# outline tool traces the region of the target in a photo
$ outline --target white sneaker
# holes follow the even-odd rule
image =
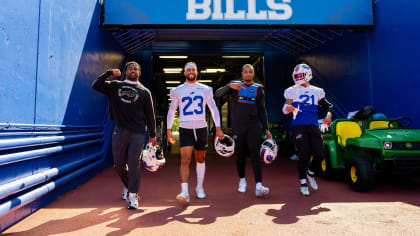
[[[129,199],[128,202],[128,209],[138,209],[138,196],[137,194],[133,195],[129,194],[128,199]]]
[[[181,192],[181,193],[177,195],[176,199],[182,204],[188,204],[190,200],[189,198],[189,194],[187,193],[186,193]]]
[[[294,154],[289,158],[292,160],[299,160],[299,157],[295,154]]]
[[[310,194],[309,190],[307,186],[302,186],[301,184],[300,191],[303,196],[309,196]]]
[[[196,194],[197,198],[202,199],[206,198],[206,195],[202,186],[198,187],[196,189]]]
[[[309,182],[309,184],[313,190],[318,190],[318,186],[315,180],[315,177],[312,177],[308,175],[308,172],[307,174],[307,178]]]
[[[128,198],[128,190],[125,186],[123,189],[122,196],[122,200],[127,200]]]
[[[243,193],[247,192],[246,191],[246,189],[247,185],[246,180],[240,180],[238,188],[238,192]]]
[[[269,193],[269,188],[267,187],[265,187],[261,185],[255,188],[257,189],[255,191],[256,197],[264,197],[268,195]]]

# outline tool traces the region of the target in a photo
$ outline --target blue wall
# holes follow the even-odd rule
[[[123,50],[118,46],[109,32],[105,32],[99,25],[100,11],[99,0],[56,1],[52,0],[18,0],[16,1],[3,1],[0,10],[0,71],[2,75],[0,82],[0,123],[12,123],[62,125],[67,126],[62,128],[54,127],[57,136],[64,135],[66,140],[28,147],[0,148],[0,187],[4,184],[60,167],[77,162],[98,153],[104,152],[95,159],[90,159],[85,166],[96,164],[92,170],[66,182],[79,168],[69,173],[61,173],[54,179],[48,181],[63,183],[60,187],[25,205],[15,199],[23,194],[29,194],[38,191],[51,182],[44,182],[10,195],[0,196],[0,212],[9,200],[18,208],[0,216],[0,232],[7,227],[74,187],[85,181],[110,164],[109,135],[113,125],[108,118],[107,98],[89,88],[94,79],[107,68],[120,68],[125,56]],[[68,145],[78,144],[95,139],[95,144],[65,152],[61,151],[53,154],[30,156],[30,160],[23,158],[12,164],[5,161],[9,154],[18,155],[26,151],[35,151],[45,148],[62,148]],[[5,134],[11,130],[0,128],[0,141],[15,141],[19,138],[34,138],[40,135]],[[69,139],[70,132],[75,132],[82,135],[100,132],[98,137],[87,139]],[[80,126],[77,131],[71,131],[67,128]],[[50,137],[54,135],[43,133],[40,137]],[[41,132],[48,131],[44,128],[35,128]],[[33,127],[27,130],[34,131]]]
[[[293,81],[291,76],[294,66],[295,60],[293,57],[289,57],[276,51],[264,51],[265,82],[266,108],[269,122],[282,122],[285,118],[282,112],[282,108],[285,101],[284,94],[284,90],[293,84]]]
[[[96,124],[104,121],[105,115],[99,117],[98,112],[104,115],[104,97],[100,96],[90,88],[91,82],[105,69],[111,67],[119,68],[124,56],[123,52],[115,43],[110,34],[100,29],[99,22],[100,6],[96,0],[85,1],[81,0],[73,1],[34,0],[28,1],[22,0],[2,3],[8,5],[0,7],[0,50],[2,54],[0,58],[0,69],[2,76],[0,83],[0,106],[4,109],[0,109],[0,122],[51,124]]]
[[[0,122],[33,123],[35,110],[35,98],[37,65],[37,60],[39,8],[40,0],[18,0],[16,1],[3,1],[0,10],[0,70],[1,74],[0,85],[0,108]]]
[[[416,30],[420,18],[417,12],[420,7],[420,2],[404,0],[397,3],[390,1],[376,1],[376,19],[377,25],[373,31],[354,33],[298,58],[307,62],[314,68],[316,77],[313,79],[349,111],[357,110],[366,105],[373,105],[378,112],[384,113],[389,117],[407,116],[413,119],[413,127],[420,128],[420,111],[418,107],[417,89],[420,85],[420,80],[417,73],[418,55],[420,55],[420,48],[417,44],[420,40],[420,32]]]
[[[420,85],[420,78],[418,73],[420,49],[419,45],[420,39],[420,32],[417,27],[420,20],[419,8],[420,10],[420,2],[416,1],[402,0],[397,3],[392,1],[382,1],[377,1],[377,26],[373,32],[369,33],[370,59],[372,71],[373,85],[373,104],[379,111],[383,111],[390,116],[407,116],[412,118],[416,128],[420,128],[420,118],[419,99],[417,96]]]

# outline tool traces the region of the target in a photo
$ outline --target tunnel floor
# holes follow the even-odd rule
[[[175,197],[180,190],[178,169],[179,155],[169,156],[165,167],[156,173],[146,172],[142,167],[139,210],[128,210],[126,202],[120,199],[122,184],[112,168],[107,169],[86,183],[71,191],[3,232],[4,235],[177,235],[311,235],[360,235],[364,234],[375,235],[420,235],[420,226],[418,222],[420,215],[420,179],[391,179],[379,181],[372,193],[358,193],[351,190],[344,180],[328,181],[318,178],[319,190],[308,197],[303,197],[299,194],[296,163],[285,157],[278,159],[273,165],[263,165],[263,184],[271,188],[270,196],[261,200],[254,196],[254,184],[252,171],[249,161],[247,165],[248,192],[241,194],[236,191],[238,181],[234,158],[222,158],[210,153],[207,158],[207,168],[205,184],[207,198],[198,200],[194,195],[195,177],[195,165],[191,165],[190,190],[191,202],[189,206],[183,207],[176,202]]]

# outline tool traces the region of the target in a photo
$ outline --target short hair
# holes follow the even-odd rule
[[[196,71],[198,71],[198,68],[196,63],[191,61],[189,62],[187,62],[184,66],[184,71],[186,71],[188,65],[189,66],[190,65],[195,67]]]
[[[246,64],[242,66],[242,71],[246,70],[244,69],[248,67],[249,68],[254,72],[254,67],[250,64]]]
[[[135,65],[140,71],[141,69],[141,68],[140,64],[135,61],[130,61],[126,63],[124,68],[124,72],[126,72],[126,71],[130,65]]]

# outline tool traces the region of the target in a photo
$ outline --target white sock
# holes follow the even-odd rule
[[[197,187],[202,187],[203,185],[204,178],[205,174],[205,162],[201,163],[196,162],[196,166],[197,180]]]
[[[256,188],[261,188],[262,187],[262,183],[261,182],[257,182],[259,183],[256,183]]]
[[[129,193],[129,197],[133,198],[134,197],[136,196],[136,193]]]
[[[181,183],[182,193],[188,194],[188,183]]]
[[[240,182],[242,183],[246,183],[246,179],[244,178],[240,178]]]
[[[301,186],[303,184],[307,184],[307,180],[305,179],[300,179]]]

